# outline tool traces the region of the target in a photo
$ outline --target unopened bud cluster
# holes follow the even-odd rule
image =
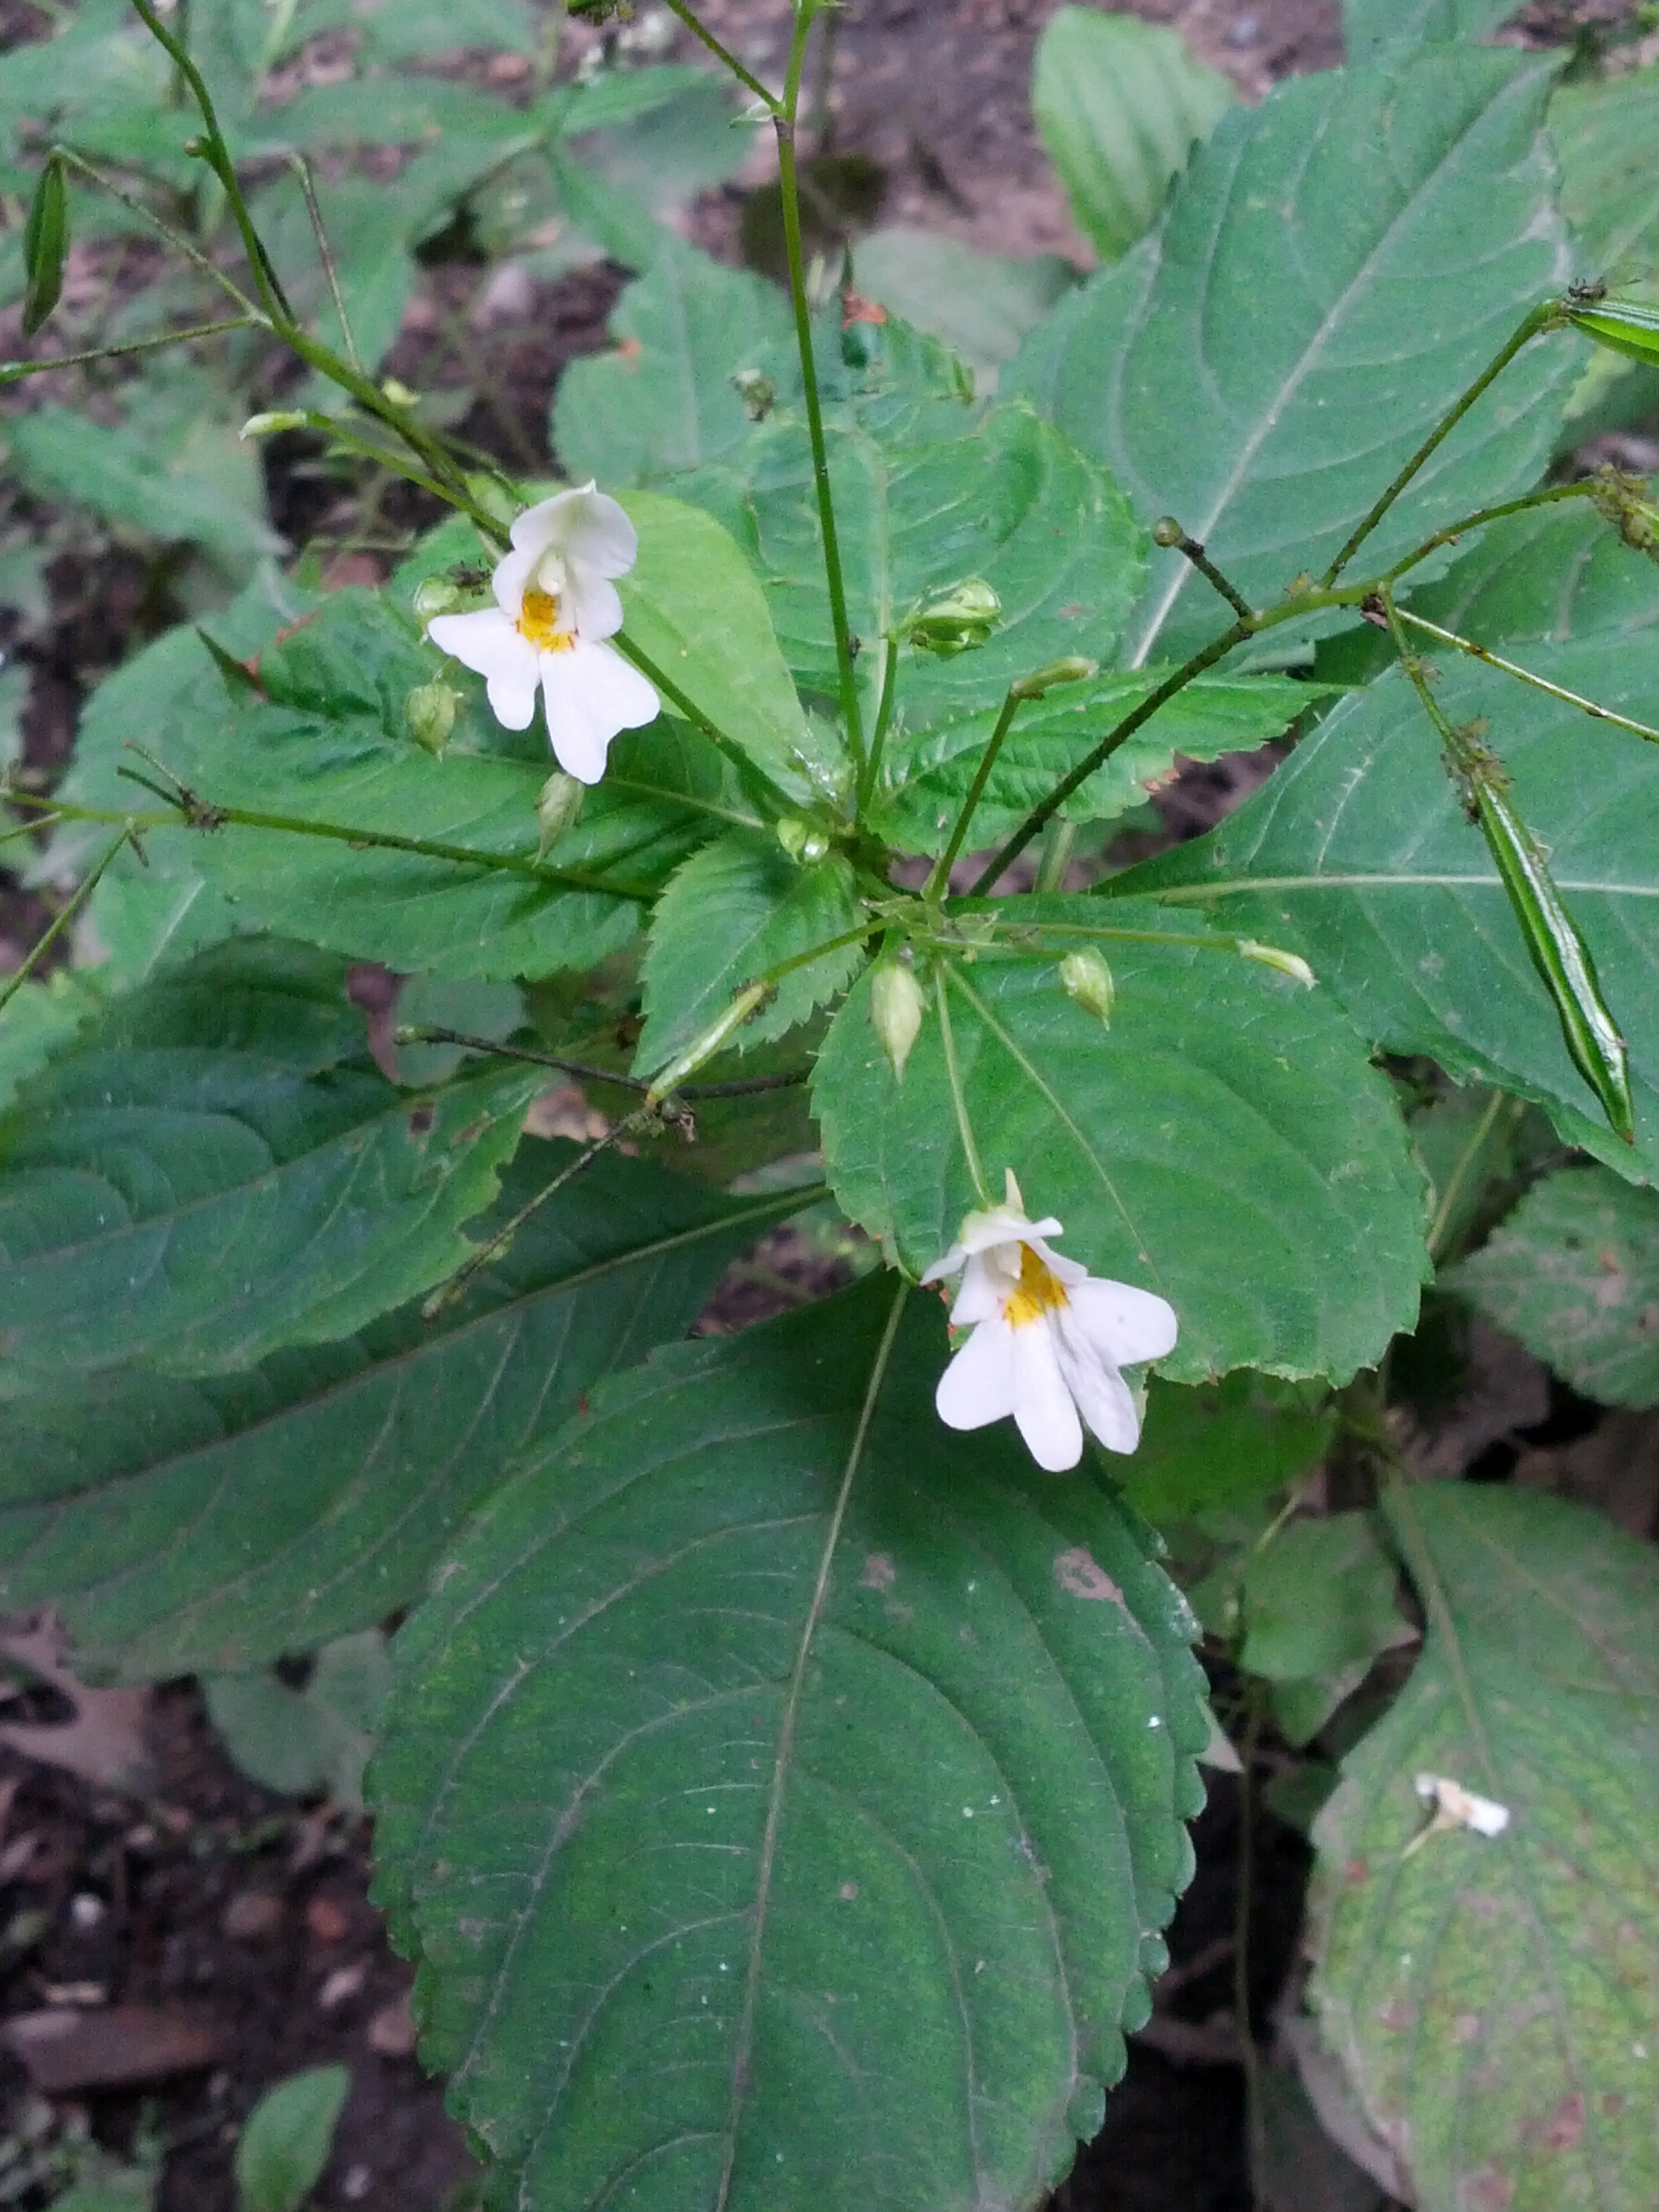
[[[1001,601],[993,586],[981,578],[969,578],[931,594],[908,619],[904,634],[912,647],[946,658],[985,645],[1002,616]]]

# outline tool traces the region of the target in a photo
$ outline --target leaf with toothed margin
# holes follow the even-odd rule
[[[538,1450],[484,1511],[395,1647],[398,1680],[371,1780],[385,1899],[401,1942],[420,1949],[425,2056],[452,2071],[451,2101],[499,2163],[490,2201],[554,2212],[620,2201],[735,2212],[1016,2212],[1062,2173],[1124,2063],[1121,2028],[1146,2017],[1144,1978],[1192,1861],[1182,1824],[1202,1801],[1194,1755],[1207,1739],[1190,1614],[1148,1555],[1145,1534],[1091,1475],[1041,1476],[1007,1431],[957,1437],[937,1422],[931,1396],[948,1347],[940,1310],[885,1279],[740,1336],[661,1352]]]

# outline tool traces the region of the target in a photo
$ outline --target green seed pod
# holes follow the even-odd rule
[[[924,995],[909,963],[902,957],[880,963],[872,978],[869,1006],[871,1023],[897,1079],[902,1081],[905,1066],[921,1030],[925,1010]]]
[[[49,157],[39,180],[26,222],[23,244],[27,287],[21,322],[25,334],[32,337],[56,307],[60,296],[70,240],[68,204],[64,164],[56,150]]]
[[[905,635],[913,647],[946,658],[985,644],[1002,617],[1002,605],[997,592],[981,578],[968,578],[931,594],[906,622]]]
[[[413,595],[413,611],[423,625],[443,613],[450,611],[459,605],[463,595],[456,585],[447,577],[434,575],[422,580]]]
[[[1477,775],[1468,778],[1471,801],[1535,967],[1550,994],[1570,1055],[1601,1103],[1611,1127],[1627,1144],[1634,1142],[1634,1116],[1625,1042],[1603,999],[1592,959],[1534,837],[1493,779]]]
[[[538,862],[574,824],[580,814],[585,797],[585,787],[577,779],[557,770],[546,780],[538,797],[537,811],[539,828]]]
[[[1066,656],[1050,663],[1010,684],[1011,695],[1023,700],[1041,698],[1048,690],[1091,679],[1099,673],[1097,662],[1080,656]]]
[[[455,721],[460,696],[442,681],[414,687],[406,696],[404,712],[410,733],[422,748],[435,755],[441,754]]]
[[[1243,957],[1273,969],[1310,988],[1316,985],[1316,978],[1310,964],[1302,957],[1282,949],[1249,939],[1241,939],[1237,941],[1237,950]]]
[[[307,427],[310,419],[305,412],[295,410],[276,410],[255,414],[244,423],[239,434],[241,441],[261,438]]]
[[[1651,364],[1659,364],[1659,306],[1632,301],[1605,299],[1565,308],[1566,321],[1598,343],[1630,357]]]
[[[1089,946],[1069,952],[1060,963],[1060,980],[1067,994],[1086,1011],[1097,1016],[1103,1024],[1109,1025],[1115,999],[1115,981],[1106,960],[1097,950]]]

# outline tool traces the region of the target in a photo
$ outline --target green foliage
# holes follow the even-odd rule
[[[642,976],[646,1022],[635,1060],[637,1073],[653,1075],[712,1024],[739,988],[776,966],[858,927],[860,917],[850,863],[839,853],[811,862],[792,860],[774,835],[738,830],[702,848],[676,873],[656,908]],[[792,970],[781,980],[775,997],[737,1034],[739,1048],[781,1036],[843,988],[865,956],[857,940]]]
[[[1586,261],[1585,276],[1611,280],[1621,290],[1659,275],[1659,185],[1656,185],[1651,158],[1653,132],[1659,116],[1659,66],[1563,85],[1550,106],[1549,126],[1562,169],[1562,204]]]
[[[1026,334],[1077,282],[1077,270],[1058,253],[1022,258],[985,252],[950,237],[896,224],[869,233],[854,248],[854,281],[862,296],[876,301],[921,331],[937,338],[975,368],[980,391],[994,388],[998,373]]]
[[[112,1006],[55,1054],[0,1122],[0,1207],[10,1260],[0,1295],[6,1387],[145,1359],[173,1375],[240,1368],[282,1346],[337,1338],[437,1280],[468,1251],[459,1226],[489,1203],[535,1081],[524,1069],[466,1074],[427,1095],[402,1093],[367,1064],[362,1017],[346,1000],[343,963],[276,942],[253,941],[218,948]]]
[[[54,1602],[84,1662],[134,1680],[165,1679],[191,1669],[242,1671],[365,1628],[416,1601],[472,1510],[495,1486],[516,1451],[547,1425],[570,1415],[593,1385],[689,1328],[734,1251],[799,1204],[788,1191],[729,1201],[686,1187],[646,1163],[608,1158],[556,1194],[455,1303],[428,1324],[410,1304],[331,1343],[286,1348],[249,1371],[186,1382],[134,1366],[33,1392],[0,1408],[0,1589],[8,1606]],[[568,1146],[527,1143],[504,1178],[501,1200],[474,1232],[486,1235],[519,1210],[569,1160]]]
[[[1159,214],[1171,182],[1184,168],[1193,145],[1205,138],[1235,98],[1227,78],[1194,59],[1178,32],[1127,15],[1068,5],[1050,16],[1036,49],[1032,90],[1033,110],[1041,136],[1068,193],[1075,218],[1104,260],[1115,258],[1147,231]]]
[[[264,2094],[243,2124],[234,2158],[238,2212],[301,2212],[327,2162],[336,2127],[352,2081],[345,2066],[331,2065],[309,2069],[289,2077]]]
[[[1126,938],[1105,945],[1118,988],[1110,1031],[1066,995],[1056,978],[1058,955],[942,961],[939,969],[968,1113],[989,1177],[1014,1166],[1032,1207],[1065,1223],[1068,1252],[1086,1253],[1091,1271],[1157,1291],[1175,1305],[1182,1334],[1164,1369],[1176,1380],[1204,1381],[1239,1365],[1344,1377],[1377,1358],[1394,1330],[1411,1326],[1424,1267],[1422,1185],[1382,1082],[1365,1066],[1365,1048],[1323,995],[1218,951],[1136,940],[1129,933],[1167,931],[1170,917],[1156,908],[1055,898],[1018,909],[1014,923],[1124,928]],[[869,1026],[866,983],[855,988],[836,1017],[817,1065],[813,1088],[833,1186],[844,1210],[915,1275],[945,1252],[976,1195],[957,1132],[937,995],[900,1085]]]
[[[1126,1495],[1151,1523],[1160,1528],[1207,1511],[1249,1505],[1286,1486],[1316,1467],[1331,1437],[1333,1422],[1329,1411],[1261,1376],[1242,1370],[1208,1388],[1181,1388],[1154,1376],[1149,1388],[1146,1420],[1139,1448],[1121,1473]]]
[[[1438,740],[1395,674],[1341,702],[1267,790],[1209,836],[1135,872],[1127,887],[1198,902],[1219,922],[1299,950],[1369,1038],[1395,1052],[1429,1054],[1455,1076],[1492,1083],[1541,1104],[1565,1135],[1624,1173],[1650,1174],[1659,1161],[1659,1073],[1650,1048],[1659,1016],[1659,945],[1653,916],[1659,793],[1647,744],[1462,658],[1442,669],[1436,696],[1453,721],[1487,720],[1522,812],[1549,849],[1555,877],[1595,956],[1603,987],[1630,1038],[1638,1124],[1633,1149],[1613,1137],[1567,1056],[1551,1004],[1516,932],[1498,875],[1440,766]],[[1553,680],[1638,715],[1651,702],[1655,647],[1647,631],[1526,648],[1524,664]]]
[[[1316,571],[1334,556],[1375,496],[1533,306],[1568,273],[1539,128],[1552,70],[1539,57],[1462,48],[1395,54],[1346,72],[1281,82],[1258,109],[1233,109],[1192,162],[1158,233],[1074,295],[1034,334],[1005,380],[1113,472],[1145,516],[1171,511],[1254,604],[1272,604],[1300,571]],[[1563,387],[1579,351],[1568,338],[1539,343],[1507,373],[1502,405],[1474,411],[1438,451],[1372,542],[1376,559],[1395,556],[1466,509],[1526,489],[1547,459]],[[1224,626],[1219,602],[1176,551],[1158,551],[1124,641],[1127,663],[1182,659]],[[1170,404],[1175,393],[1204,394],[1202,405]]]
[[[318,1654],[303,1691],[291,1686],[273,1672],[207,1674],[202,1685],[209,1714],[236,1765],[266,1789],[295,1796],[325,1792],[337,1803],[361,1812],[362,1771],[374,1744],[373,1726],[391,1681],[385,1637],[376,1628],[325,1645]]]
[[[1236,1626],[1243,1632],[1237,1662],[1245,1671],[1273,1683],[1275,1711],[1281,1730],[1293,1745],[1309,1741],[1339,1704],[1359,1686],[1378,1655],[1412,1637],[1395,1607],[1396,1567],[1378,1539],[1369,1514],[1346,1511],[1322,1518],[1294,1519],[1250,1553],[1237,1588]]]
[[[1632,1187],[1602,1168],[1561,1170],[1538,1182],[1480,1250],[1464,1261],[1449,1278],[1489,1319],[1514,1335],[1585,1395],[1611,1404],[1649,1407],[1659,1402],[1659,1194]]]
[[[1652,1630],[1659,1590],[1656,1556],[1581,1507],[1496,1486],[1426,1485],[1393,1492],[1386,1513],[1428,1618],[1425,1651],[1400,1699],[1343,1762],[1343,1780],[1318,1821],[1313,2006],[1372,2126],[1398,2148],[1424,2212],[1506,2203],[1516,2212],[1639,2212],[1659,2187],[1652,2124],[1650,2027],[1659,2006],[1659,1917],[1646,1843],[1659,1816],[1659,1687]],[[1492,1838],[1460,1827],[1422,1836],[1428,1815],[1413,1787],[1418,1773],[1443,1777],[1507,1809],[1509,1823]]]
[[[745,442],[751,425],[732,374],[788,342],[788,304],[775,289],[752,275],[728,270],[675,241],[663,250],[650,272],[625,290],[610,324],[618,349],[573,362],[558,382],[552,418],[553,443],[573,481],[592,476],[613,489],[726,459]]]
[[[913,1298],[893,1340],[893,1287],[879,1281],[797,1318],[659,1357],[536,1454],[493,1504],[398,1647],[399,1685],[370,1780],[393,1924],[426,1954],[425,2053],[455,2071],[457,2105],[502,2167],[500,2193],[558,2212],[650,2170],[653,2195],[688,2203],[1018,2207],[1061,2172],[1123,2063],[1120,2026],[1145,2017],[1141,1977],[1187,1871],[1182,1820],[1202,1798],[1192,1759],[1206,1732],[1186,1609],[1092,1479],[1041,1477],[1004,1437],[944,1441],[930,1402],[945,1341],[937,1309]]]
[[[1310,684],[1272,676],[1200,678],[1170,700],[1065,803],[1061,814],[1066,821],[1110,820],[1139,804],[1170,776],[1177,755],[1199,762],[1255,748],[1279,735],[1322,694]],[[986,785],[974,819],[974,843],[986,846],[1006,834],[1086,752],[1171,672],[1161,667],[1066,687],[1021,708]],[[996,712],[980,712],[915,732],[902,730],[889,745],[885,775],[891,790],[877,817],[881,833],[906,851],[936,853],[943,848],[997,720]]]

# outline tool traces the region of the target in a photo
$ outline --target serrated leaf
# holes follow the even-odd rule
[[[1473,1078],[1540,1103],[1570,1140],[1637,1178],[1659,1170],[1659,763],[1648,744],[1459,656],[1447,655],[1440,668],[1437,699],[1454,724],[1484,718],[1511,781],[1514,803],[1550,853],[1553,873],[1595,957],[1604,993],[1629,1038],[1638,1123],[1633,1149],[1612,1134],[1565,1051],[1552,1004],[1533,969],[1496,872],[1443,770],[1437,738],[1397,672],[1341,701],[1262,792],[1211,835],[1121,878],[1126,888],[1200,905],[1220,923],[1301,951],[1367,1036],[1392,1052],[1431,1055],[1459,1080]],[[1644,631],[1559,646],[1528,645],[1515,657],[1530,670],[1639,719],[1651,710],[1659,640]]]
[[[1111,477],[1024,408],[997,408],[977,421],[958,409],[950,437],[914,445],[878,435],[862,422],[848,426],[831,445],[830,468],[850,625],[865,646],[859,668],[867,694],[880,684],[880,640],[894,632],[926,595],[970,575],[988,581],[1001,599],[1002,617],[987,645],[948,659],[906,651],[898,667],[898,707],[912,730],[1000,704],[1010,682],[1066,654],[1109,659],[1144,570],[1145,538]],[[807,437],[799,425],[766,424],[750,447],[749,467],[759,558],[783,650],[798,679],[812,691],[835,696],[836,666]]]
[[[31,1074],[86,1020],[100,1009],[106,997],[98,980],[82,972],[61,968],[45,982],[27,981],[17,989],[0,1013],[0,1108],[9,1107],[20,1082]]]
[[[27,1382],[143,1359],[171,1374],[222,1372],[255,1362],[283,1343],[322,1342],[347,1334],[436,1281],[471,1249],[460,1227],[489,1204],[538,1079],[524,1068],[470,1075],[425,1097],[399,1091],[366,1065],[362,1015],[346,1000],[343,963],[298,947],[257,940],[218,947],[113,1005],[57,1054],[0,1121],[0,1224],[8,1263],[0,1281],[0,1349],[13,1395]]]
[[[1191,1864],[1179,1820],[1202,1799],[1191,1756],[1207,1737],[1186,1609],[1105,1493],[1086,1477],[1042,1478],[1005,1438],[948,1437],[931,1406],[945,1345],[942,1315],[927,1300],[896,1314],[890,1278],[739,1337],[665,1353],[542,1450],[490,1507],[396,1648],[400,1683],[371,1777],[386,1895],[403,1940],[422,1949],[427,2057],[453,2069],[456,2106],[501,2165],[495,2198],[571,2212],[649,2173],[653,2198],[683,2207],[1014,2212],[1063,2170],[1122,2063],[1119,2020],[1144,2014],[1139,1973]]]
[[[441,758],[424,752],[408,728],[404,703],[410,689],[433,679],[436,658],[380,596],[343,591],[255,659],[260,691],[203,679],[205,653],[193,642],[162,641],[152,668],[125,670],[88,710],[68,789],[80,805],[131,807],[133,787],[120,778],[135,699],[155,702],[149,747],[208,804],[261,814],[289,827],[229,823],[210,835],[170,826],[150,834],[149,856],[159,877],[191,876],[224,902],[220,921],[272,930],[405,971],[495,981],[592,964],[633,936],[640,906],[712,830],[731,820],[738,794],[706,742],[680,726],[628,733],[614,750],[615,772],[586,799],[580,822],[539,861],[536,801],[549,769],[542,739],[513,740],[496,729],[475,688]],[[355,842],[355,832],[448,847],[449,855],[405,852]]]
[[[635,1060],[636,1073],[652,1075],[714,1024],[739,988],[775,966],[856,927],[861,917],[851,863],[837,852],[807,864],[791,860],[771,832],[736,830],[702,848],[672,877],[654,911],[641,974],[646,1020]],[[776,994],[732,1039],[739,1049],[781,1036],[842,988],[865,957],[860,943],[839,947],[781,979]]]
[[[337,1344],[278,1352],[250,1373],[192,1382],[128,1368],[0,1405],[0,1589],[8,1605],[53,1604],[84,1663],[136,1681],[197,1671],[244,1670],[371,1625],[418,1598],[429,1571],[521,1445],[574,1411],[594,1383],[689,1328],[735,1249],[793,1208],[787,1191],[731,1201],[685,1185],[642,1162],[603,1158],[545,1205],[462,1299],[428,1324],[411,1304]],[[569,1147],[526,1140],[503,1179],[502,1198],[472,1232],[481,1237],[511,1217],[569,1159]]]
[[[1603,1168],[1559,1171],[1537,1182],[1483,1247],[1447,1275],[1448,1285],[1471,1297],[1481,1313],[1520,1341],[1585,1395],[1607,1404],[1644,1407],[1659,1404],[1659,1193],[1632,1187]]]
[[[1125,939],[1103,944],[1118,988],[1110,1030],[1066,996],[1057,975],[1059,953],[945,965],[952,1036],[969,1116],[988,1177],[1013,1168],[1035,1215],[1053,1212],[1066,1224],[1065,1252],[1094,1273],[1156,1291],[1176,1307],[1182,1337],[1163,1369],[1176,1380],[1205,1381],[1239,1365],[1340,1379],[1376,1359],[1395,1330],[1412,1326],[1423,1268],[1423,1188],[1396,1112],[1360,1041],[1326,996],[1223,953]],[[960,1142],[936,1003],[897,1083],[868,1022],[868,982],[860,982],[835,1018],[813,1079],[831,1181],[842,1207],[918,1275],[948,1248],[976,1196]],[[1168,911],[1079,898],[1021,902],[1015,922],[1168,931]]]
[[[1512,11],[1507,0],[1343,0],[1342,20],[1346,51],[1352,64],[1387,46],[1406,47],[1482,39],[1504,21]]]
[[[1194,143],[1202,141],[1236,98],[1229,79],[1196,60],[1176,30],[1091,8],[1067,6],[1051,15],[1038,42],[1030,99],[1038,131],[1070,198],[1073,216],[1104,260],[1115,258],[1148,229],[1160,212],[1170,184],[1185,166]]]
[[[676,241],[665,248],[650,271],[624,291],[609,325],[618,350],[572,362],[557,383],[552,419],[553,444],[573,482],[592,476],[612,489],[726,459],[745,443],[753,427],[732,380],[733,373],[791,338],[787,303],[774,287],[748,272],[729,270]]]
[[[1109,468],[1145,517],[1171,511],[1247,597],[1263,605],[1333,558],[1382,489],[1536,303],[1570,275],[1540,123],[1554,64],[1492,49],[1437,47],[1391,53],[1346,71],[1281,82],[1258,108],[1232,110],[1194,160],[1158,233],[1073,296],[1035,334],[1005,380]],[[1368,566],[1398,554],[1462,513],[1530,487],[1547,460],[1580,346],[1559,337],[1533,346],[1437,453],[1365,550]],[[1127,665],[1183,659],[1225,627],[1219,600],[1176,551],[1158,551],[1125,639]]]
[[[1659,1675],[1655,1668],[1659,1559],[1584,1508],[1499,1486],[1437,1483],[1393,1490],[1385,1509],[1429,1618],[1424,1655],[1388,1717],[1346,1757],[1340,1786],[1317,1821],[1313,2006],[1371,2124],[1399,2151],[1425,2212],[1646,2212],[1659,2189],[1653,2110],[1653,2022],[1659,2014],[1659,1903],[1649,1842],[1659,1817]],[[1508,1809],[1509,1824],[1494,1838],[1456,1827],[1414,1844],[1428,1816],[1413,1786],[1419,1772],[1443,1777]]]
[[[1176,754],[1198,762],[1255,748],[1278,736],[1322,696],[1317,688],[1285,678],[1200,678],[1176,695],[1072,795],[1060,811],[1070,821],[1110,819],[1144,802],[1173,772]],[[1111,676],[1055,691],[1021,708],[1008,733],[974,817],[973,842],[986,847],[1007,834],[1091,749],[1170,672],[1161,668]],[[998,720],[998,710],[963,717],[927,730],[900,731],[890,739],[886,775],[893,789],[875,817],[875,833],[911,852],[936,853],[943,848]]]
[[[760,585],[739,546],[713,517],[677,499],[636,489],[621,498],[641,538],[638,562],[620,585],[625,612],[625,635],[681,690],[727,742],[785,793],[804,799],[813,790],[805,767],[816,750]]]
[[[1370,1514],[1352,1510],[1320,1517],[1294,1519],[1251,1553],[1240,1583],[1243,1642],[1238,1662],[1246,1671],[1277,1683],[1352,1674],[1355,1682],[1379,1654],[1410,1635],[1394,1603],[1398,1570],[1379,1540]]]
[[[941,233],[898,224],[882,228],[858,239],[854,247],[854,282],[861,295],[878,302],[918,329],[939,339],[975,368],[979,392],[994,389],[1000,365],[1012,357],[1024,337],[1078,280],[1077,269],[1060,253],[1019,257],[983,252]]]

